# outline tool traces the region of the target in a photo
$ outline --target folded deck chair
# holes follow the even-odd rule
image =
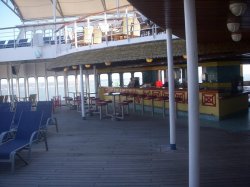
[[[21,115],[18,126],[18,131],[17,129],[16,135],[14,139],[4,143],[0,145],[0,162],[6,162],[11,163],[11,170],[13,174],[15,167],[15,158],[17,157],[21,160],[27,165],[29,163],[19,154],[23,149],[28,149],[29,153],[29,157],[30,159],[31,151],[31,147],[33,142],[38,141],[39,135],[39,130],[42,117],[42,113],[39,111],[23,111]],[[48,150],[47,141],[46,137],[44,137],[45,144],[46,148],[46,150]]]
[[[10,139],[11,138],[11,134],[10,129],[14,115],[14,112],[1,112],[0,110],[0,143],[1,145],[3,141],[4,142]]]
[[[0,112],[10,112],[11,107],[11,103],[0,103]]]
[[[32,105],[32,103],[31,102],[27,102],[23,101],[25,102],[17,102],[16,105],[14,119],[11,127],[12,129],[16,129],[18,127],[18,123],[20,119],[21,113],[24,111],[31,111]]]
[[[58,127],[57,120],[56,118],[52,116],[53,108],[53,102],[51,101],[39,101],[38,103],[37,101],[37,106],[36,110],[39,111],[43,112],[43,116],[41,124],[41,127],[44,129],[48,129],[46,128],[50,125],[54,125],[56,126],[56,130],[58,133]]]

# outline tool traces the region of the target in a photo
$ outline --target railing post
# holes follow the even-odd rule
[[[81,97],[81,109],[82,119],[85,120],[86,118],[85,114],[85,110],[84,95],[84,89],[83,78],[83,74],[82,65],[79,65],[80,73],[80,83]]]
[[[75,44],[75,48],[78,48],[77,39],[77,24],[75,20],[74,25],[74,34]]]

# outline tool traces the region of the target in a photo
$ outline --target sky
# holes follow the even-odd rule
[[[18,17],[5,5],[0,1],[0,28],[11,27],[22,24],[22,23]]]

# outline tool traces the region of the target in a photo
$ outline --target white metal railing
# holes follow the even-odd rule
[[[54,29],[54,24],[52,23],[36,25],[23,25],[18,27],[12,28],[0,28],[0,49],[7,48],[28,47],[36,45],[34,42],[35,37],[39,36],[39,40],[41,40],[44,45],[59,45],[66,44],[70,46],[70,48],[77,48],[83,46],[91,46],[97,44],[106,43],[114,41],[123,40],[127,40],[134,38],[149,36],[154,36],[164,31],[155,24],[136,11],[130,11],[126,8],[119,10],[119,14],[115,11],[111,12],[107,12],[92,16],[79,20],[72,22],[64,22],[56,23],[56,32]]]

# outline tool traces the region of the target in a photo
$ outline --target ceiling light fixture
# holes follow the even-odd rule
[[[231,2],[230,0],[229,7],[229,8],[233,15],[234,14],[235,16],[239,16],[243,15],[247,8],[247,5],[245,1],[241,0],[232,0]]]
[[[232,40],[236,42],[239,42],[242,38],[242,34],[239,32],[233,32],[231,35]]]
[[[240,22],[239,17],[233,16],[235,15],[230,15],[230,16],[227,20],[227,27],[230,32],[237,32],[239,30],[240,26]]]
[[[85,64],[86,69],[87,68],[90,68],[91,65],[89,64]]]
[[[110,63],[112,62],[109,61],[105,62],[106,67],[107,66],[110,66],[112,64]]]
[[[146,58],[146,62],[148,63],[152,63],[153,62],[153,58]]]

